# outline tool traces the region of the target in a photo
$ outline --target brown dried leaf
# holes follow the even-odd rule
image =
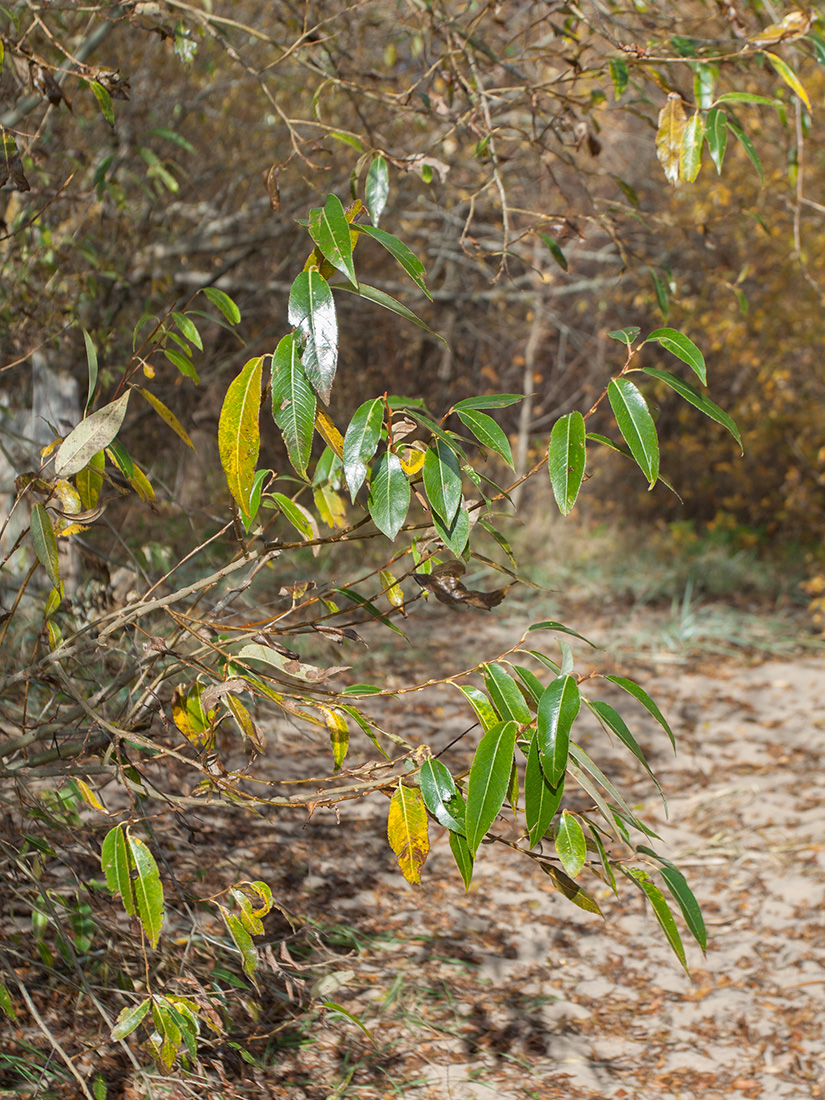
[[[451,561],[435,566],[430,574],[413,573],[413,578],[422,588],[433,593],[439,601],[449,606],[467,605],[488,611],[501,603],[512,584],[500,589],[491,591],[471,590],[466,588],[459,578],[465,571],[464,565],[458,561]]]

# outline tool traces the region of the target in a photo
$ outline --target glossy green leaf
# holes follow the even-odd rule
[[[467,546],[471,526],[468,512],[462,502],[450,526],[446,527],[438,513],[433,513],[432,517],[435,530],[447,548],[459,558],[464,552]]]
[[[502,807],[508,791],[514,754],[517,726],[515,722],[507,721],[496,724],[483,736],[476,752],[469,772],[466,807],[466,834],[469,851],[474,857],[483,839]]]
[[[636,386],[626,378],[621,378],[610,380],[608,387],[608,398],[619,428],[635,460],[652,488],[657,479],[659,467],[659,453],[658,438],[655,425],[644,398]]]
[[[332,293],[327,282],[314,267],[307,271],[301,272],[293,282],[289,297],[288,310],[289,322],[297,329],[303,344],[301,355],[304,370],[314,388],[325,404],[329,403],[331,389],[337,368],[338,350],[338,327]]]
[[[680,172],[682,179],[688,182],[693,182],[696,178],[701,167],[704,138],[704,125],[701,117],[697,111],[688,121],[683,133],[680,157]]]
[[[397,261],[408,275],[423,292],[431,300],[431,295],[425,283],[425,266],[403,241],[391,234],[374,226],[358,224],[354,227],[361,233],[375,240],[385,248]]]
[[[192,379],[197,385],[199,382],[199,376],[193,364],[188,349],[185,354],[166,347],[164,354],[169,361],[178,369],[181,374]],[[174,333],[169,335],[174,337]]]
[[[548,630],[563,633],[574,637],[584,642],[592,648],[600,648],[588,639],[576,631],[557,621],[549,620],[533,624],[528,629],[528,633],[540,630]]]
[[[537,704],[544,690],[544,686],[535,674],[529,670],[521,666],[515,665],[514,670],[522,681],[528,694],[528,705],[531,699],[533,703]]]
[[[365,402],[358,407],[345,433],[343,445],[343,465],[346,482],[353,502],[367,475],[367,464],[375,454],[380,438],[384,409],[384,402],[380,397]]]
[[[637,850],[641,854],[649,855],[662,865],[659,870],[670,892],[679,905],[687,925],[699,946],[705,951],[707,946],[707,935],[704,921],[699,904],[689,887],[683,874],[672,862],[645,845],[639,845]]]
[[[357,286],[353,260],[353,251],[350,227],[342,204],[335,194],[329,194],[324,209],[310,209],[307,225],[308,233],[320,252],[329,263]]]
[[[605,881],[610,887],[615,895],[618,896],[618,891],[615,876],[598,829],[592,822],[586,821],[590,833],[595,847],[599,856]]]
[[[424,485],[430,505],[449,529],[452,524],[462,499],[462,482],[458,459],[454,451],[439,439],[426,452],[422,470]]]
[[[191,318],[180,312],[174,311],[171,316],[183,336],[199,350],[203,351],[203,343],[197,328]]]
[[[622,717],[610,704],[600,700],[587,701],[587,705],[598,717],[619,739],[631,752],[642,765],[655,784],[664,802],[664,797],[660,786],[648,763],[644,753]]]
[[[727,118],[727,128],[731,131],[742,146],[748,158],[751,162],[760,178],[760,182],[764,187],[764,174],[760,159],[752,142],[742,128],[732,118]]]
[[[435,338],[444,343],[443,338],[433,331],[430,326],[405,305],[385,292],[362,282],[356,287],[349,283],[341,282],[334,285],[334,290],[341,290],[359,295],[363,298],[392,312],[403,319],[410,322],[432,334]]]
[[[509,441],[503,430],[493,418],[479,411],[464,408],[455,410],[461,421],[472,433],[482,446],[496,452],[513,468],[512,454]]]
[[[272,358],[272,409],[273,417],[283,436],[291,464],[298,473],[305,477],[310,458],[315,422],[316,396],[303,367],[295,334],[289,334],[280,341]]]
[[[220,460],[226,476],[228,487],[240,510],[247,514],[259,451],[260,441],[259,422],[263,357],[256,357],[248,361],[228,388],[221,411],[218,430],[218,440]]]
[[[572,903],[581,909],[601,916],[601,910],[593,897],[563,871],[553,865],[542,861],[540,865],[543,872],[549,876],[557,890]]]
[[[581,768],[592,776],[595,781],[599,783],[616,805],[630,818],[635,818],[627,802],[612,782],[601,770],[584,750],[578,745],[571,741],[569,748],[570,758]]]
[[[426,806],[440,824],[452,831],[465,834],[465,810],[464,801],[457,789],[452,776],[446,766],[436,759],[430,758],[422,766],[420,772],[420,788]]]
[[[571,676],[559,676],[546,688],[539,702],[537,720],[538,745],[542,767],[551,786],[557,787],[563,779],[568,759],[570,731],[580,708],[580,693],[575,678]]]
[[[465,890],[469,889],[474,867],[474,857],[470,850],[465,836],[459,833],[450,831],[449,836],[449,845],[465,886]]]
[[[736,441],[740,448],[740,453],[744,453],[740,434],[736,425],[732,418],[700,392],[696,390],[688,383],[678,377],[655,368],[642,368],[644,373],[665,383],[687,401],[705,415],[727,429]]]
[[[687,973],[686,958],[681,938],[673,916],[664,896],[645,871],[640,868],[622,866],[622,872],[640,888],[647,897],[653,909],[655,917],[663,930],[669,944]]]
[[[727,114],[722,108],[714,107],[707,115],[705,130],[705,136],[711,158],[717,170],[717,174],[721,173],[727,142]]]
[[[365,187],[366,206],[373,224],[377,227],[387,201],[389,192],[389,178],[387,162],[383,156],[376,156],[371,162],[368,170]]]
[[[658,707],[646,691],[631,679],[612,675],[608,675],[604,677],[607,681],[614,683],[635,698],[656,720],[666,732],[675,751],[675,740],[672,730]]]
[[[126,912],[131,916],[135,915],[135,906],[131,880],[131,867],[125,834],[122,826],[116,826],[107,833],[103,841],[101,853],[101,866],[105,874],[108,888],[114,894],[120,894]]]
[[[487,732],[500,721],[498,714],[487,696],[479,689],[471,685],[454,684],[470,703],[480,722],[483,731]]]
[[[319,532],[312,516],[300,505],[283,494],[275,492],[271,495],[273,501],[287,520],[305,540],[311,541],[319,538]]]
[[[690,366],[701,382],[706,385],[706,366],[704,358],[700,350],[695,343],[682,333],[672,328],[662,328],[654,331],[646,338],[645,343],[656,342],[662,347]]]
[[[512,720],[521,725],[525,725],[531,721],[531,713],[516,682],[502,666],[495,662],[486,666],[485,684],[490,698],[502,720]]]
[[[611,58],[609,61],[609,68],[610,74],[614,87],[614,94],[616,101],[621,97],[627,86],[629,79],[629,72],[627,63],[624,58]]]
[[[39,503],[34,503],[32,510],[30,524],[33,545],[37,558],[44,567],[55,588],[60,589],[61,585],[59,573],[59,558],[57,542],[52,523],[48,513],[44,506]]]
[[[608,332],[608,336],[612,339],[618,342],[626,345],[628,349],[632,347],[633,343],[640,333],[640,328],[637,326],[630,326],[625,328]]]
[[[560,805],[564,790],[564,775],[557,786],[553,787],[548,781],[541,766],[537,733],[531,739],[526,765],[524,785],[525,818],[529,834],[529,847],[534,847],[546,834]]]
[[[544,243],[550,252],[556,262],[564,271],[568,271],[568,263],[562,250],[554,239],[549,234],[539,233],[538,235]]]
[[[202,289],[202,293],[206,296],[210,303],[220,310],[226,319],[231,324],[238,324],[241,319],[241,314],[238,307],[232,298],[223,291],[213,286],[207,286]]]
[[[405,522],[411,499],[410,485],[397,455],[387,451],[381,455],[374,465],[368,500],[368,509],[371,517],[377,528],[391,540],[395,539]]]
[[[156,947],[159,938],[164,916],[164,894],[156,862],[149,849],[143,841],[127,832],[127,842],[131,861],[137,872],[132,884],[137,912],[147,938],[152,947]]]
[[[565,872],[574,880],[585,865],[587,852],[584,832],[580,823],[576,816],[565,810],[561,815],[556,827],[555,836],[555,848]]]
[[[123,1039],[134,1031],[140,1024],[150,1009],[152,1003],[151,998],[147,998],[138,1005],[128,1005],[119,1013],[116,1023],[111,1032],[111,1039],[116,1042]]]
[[[553,426],[548,447],[548,469],[555,499],[561,513],[567,516],[574,506],[583,480],[586,459],[585,440],[586,432],[584,418],[580,412],[574,411],[558,419]]]
[[[524,399],[522,394],[497,394],[464,399],[457,402],[453,405],[450,411],[458,413],[463,410],[477,410],[506,408]]]
[[[129,389],[115,401],[91,414],[79,423],[62,442],[55,455],[54,466],[56,475],[61,478],[67,478],[83,469],[95,454],[109,446],[117,435],[122,425],[126,414],[130,393]]]

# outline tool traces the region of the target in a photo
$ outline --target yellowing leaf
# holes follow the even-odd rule
[[[91,457],[85,467],[77,473],[75,480],[82,505],[84,509],[90,511],[96,507],[103,482],[102,472],[105,466],[105,451],[100,451]]]
[[[156,411],[163,421],[194,451],[196,450],[188,434],[178,419],[165,404],[149,391],[142,387],[136,387],[138,391]]]
[[[388,821],[388,838],[390,846],[397,857],[399,866],[406,880],[412,884],[420,884],[420,870],[424,863],[429,851],[428,820],[425,805],[420,791],[400,784],[392,797]]]
[[[343,460],[343,438],[332,420],[326,412],[318,408],[315,415],[315,426],[319,433],[338,458]]]
[[[261,384],[263,357],[257,357],[248,361],[238,376],[230,385],[223,404],[219,424],[218,438],[220,457],[230,491],[242,513],[247,514],[260,445],[259,418],[261,398]]]
[[[768,51],[764,51],[766,56],[770,59],[777,73],[803,101],[810,112],[811,104],[808,96],[804,88],[793,70],[778,56]]]
[[[346,527],[345,501],[338,493],[327,485],[323,485],[313,491],[314,500],[321,519],[328,527],[340,529]]]
[[[422,467],[426,457],[427,449],[421,450],[414,446],[403,448],[400,457],[402,469],[406,475],[411,476],[415,475]]]
[[[670,93],[666,104],[659,114],[656,141],[657,156],[663,168],[667,180],[674,185],[679,182],[680,162],[683,136],[686,124],[686,118],[680,95],[676,93]]]
[[[341,713],[325,706],[318,707],[324,715],[330,738],[333,754],[334,767],[336,771],[340,768],[346,756],[349,745],[349,731],[346,721]]]
[[[402,608],[405,602],[403,592],[394,575],[389,570],[382,570],[380,573],[380,580],[382,585],[386,590],[385,594],[390,604],[395,608]]]
[[[193,743],[204,743],[211,742],[212,734],[212,725],[215,715],[215,709],[205,710],[202,699],[203,689],[202,684],[195,684],[187,691],[182,684],[175,690],[172,701],[173,720],[178,729]]]
[[[106,814],[108,813],[102,803],[98,795],[84,779],[77,778],[75,781],[85,802],[99,812]]]

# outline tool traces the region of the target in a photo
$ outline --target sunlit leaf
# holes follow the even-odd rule
[[[469,515],[465,506],[461,503],[449,528],[443,521],[439,513],[433,511],[432,518],[435,529],[445,546],[457,556],[462,555],[466,549],[471,527]],[[485,607],[488,611],[494,604],[485,603]],[[479,606],[468,598],[466,602]],[[503,594],[505,590],[499,590]],[[500,598],[494,602],[500,602]]]
[[[470,850],[465,836],[459,833],[450,831],[449,836],[449,845],[465,886],[465,890],[469,889],[474,867],[474,858]]]
[[[521,725],[525,725],[531,721],[531,713],[516,682],[500,664],[492,663],[486,666],[485,685],[491,700],[495,706],[502,720],[512,720]]]
[[[659,708],[647,692],[631,679],[608,674],[604,678],[620,687],[634,697],[656,720],[666,732],[675,750],[675,738],[670,727]]]
[[[717,170],[717,174],[721,173],[727,142],[727,114],[722,108],[714,107],[707,115],[705,131],[705,138],[707,142],[711,158]]]
[[[623,873],[641,889],[650,902],[657,920],[664,932],[668,942],[687,973],[686,959],[681,937],[670,909],[664,896],[645,871],[640,868],[621,866]]]
[[[137,873],[132,884],[137,912],[147,938],[152,947],[157,946],[164,917],[164,894],[156,862],[145,842],[127,832],[127,842],[131,861]]]
[[[512,469],[513,462],[510,444],[505,433],[493,418],[482,412],[467,407],[455,410],[461,421],[472,433],[482,446],[494,451],[502,457]]]
[[[68,477],[84,468],[94,455],[108,447],[115,438],[122,425],[126,414],[130,392],[127,390],[115,401],[88,416],[77,425],[63,441],[55,455],[54,464],[55,472],[58,477]]]
[[[114,128],[114,111],[112,98],[109,92],[102,84],[97,81],[90,81],[89,85],[95,97],[106,120],[110,126]]]
[[[454,684],[462,693],[471,705],[479,720],[483,731],[487,732],[501,720],[487,696],[479,689],[471,685]]]
[[[385,158],[379,155],[372,160],[368,170],[365,187],[365,197],[367,209],[374,225],[378,226],[381,215],[386,205],[389,191],[389,180],[388,167]]]
[[[795,73],[782,58],[772,52],[764,51],[765,56],[769,58],[776,72],[789,87],[801,98],[810,112],[811,104],[807,93]]]
[[[560,511],[564,515],[569,514],[575,504],[584,476],[586,456],[585,449],[585,437],[586,433],[584,419],[580,412],[574,411],[558,419],[552,428],[548,450],[548,469],[555,498]]]
[[[302,363],[295,334],[289,334],[280,341],[272,358],[272,411],[275,422],[282,432],[291,464],[298,473],[305,477],[310,457],[315,425],[316,397]]]
[[[404,524],[410,504],[411,496],[410,484],[404,473],[398,456],[388,451],[381,455],[374,465],[368,501],[369,513],[377,528],[390,539],[394,540]]]
[[[325,259],[336,269],[343,273],[353,284],[357,285],[353,261],[353,251],[350,228],[343,206],[337,196],[329,194],[323,209],[314,209],[309,212],[307,227],[310,236]]]
[[[687,182],[693,182],[696,178],[701,167],[704,136],[704,125],[701,117],[697,111],[688,121],[683,132],[680,160],[680,177]]]
[[[137,1005],[127,1005],[119,1014],[115,1025],[111,1032],[111,1039],[116,1042],[123,1039],[134,1031],[140,1024],[149,1011],[152,1003],[150,997],[146,999]]]
[[[226,319],[231,324],[238,324],[241,319],[241,314],[239,309],[233,299],[223,291],[214,286],[207,286],[202,289],[202,293],[207,297],[209,301],[221,311]]]
[[[635,385],[626,378],[612,379],[608,386],[608,398],[619,428],[635,460],[652,487],[657,480],[659,467],[659,449],[656,428],[645,399]]]
[[[339,770],[346,756],[349,745],[349,730],[345,719],[339,711],[322,705],[321,710],[324,715],[330,736],[330,741],[333,752],[333,762],[335,771]]]
[[[510,720],[495,725],[484,735],[476,751],[469,773],[466,808],[466,829],[467,843],[471,854],[475,856],[483,838],[500,811],[506,797],[509,785],[518,725]]]
[[[564,775],[556,787],[551,786],[541,766],[537,735],[535,733],[531,739],[526,765],[524,785],[525,818],[529,834],[529,847],[534,847],[546,834],[560,805],[564,790]]]
[[[223,906],[218,906],[230,935],[241,955],[242,967],[245,973],[254,981],[254,974],[258,961],[257,951],[251,937],[238,918]]]
[[[260,446],[259,421],[263,356],[248,361],[228,388],[221,411],[218,430],[218,440],[220,459],[231,494],[242,512],[247,513]]]
[[[593,897],[563,871],[551,864],[541,861],[540,866],[543,872],[549,876],[557,890],[575,905],[581,909],[601,916],[601,910]]]
[[[555,848],[565,871],[574,880],[584,866],[586,859],[586,842],[582,826],[576,816],[565,810],[561,815],[556,827],[555,838]]]
[[[420,770],[420,788],[426,806],[440,824],[452,831],[465,834],[465,807],[463,798],[456,788],[453,778],[446,766],[436,759],[432,758],[425,761]]]
[[[391,799],[388,822],[388,840],[391,848],[397,857],[399,866],[405,878],[412,884],[420,884],[420,871],[429,853],[428,820],[424,801],[420,791],[400,783]]]
[[[358,407],[347,429],[343,443],[343,463],[345,479],[353,502],[367,475],[367,463],[372,459],[379,443],[385,403],[379,397],[365,402]]]
[[[659,113],[656,140],[656,152],[668,182],[674,185],[679,182],[681,152],[683,136],[686,124],[686,119],[680,94],[671,92],[668,96],[667,103]]]
[[[288,312],[289,321],[298,331],[304,346],[301,355],[304,370],[314,388],[325,404],[329,403],[331,389],[337,368],[338,352],[338,328],[332,293],[328,284],[316,268],[312,268],[299,274],[293,282],[289,297]]]
[[[578,686],[574,677],[568,675],[556,677],[545,690],[539,702],[537,717],[537,742],[542,767],[551,786],[558,787],[563,779],[567,765],[570,733],[580,707],[580,695]]]
[[[706,367],[703,355],[695,343],[682,333],[672,328],[662,328],[650,333],[645,342],[656,342],[690,366],[702,383],[706,385]]]
[[[313,516],[301,505],[282,494],[277,492],[272,494],[272,499],[284,516],[305,540],[311,541],[319,539],[319,532]]]
[[[454,451],[440,440],[436,440],[434,446],[428,449],[423,466],[423,480],[429,502],[434,511],[438,514],[448,527],[452,525],[462,498],[462,481],[457,457]]]
[[[473,410],[496,409],[508,407],[524,399],[522,394],[496,394],[463,399],[455,403],[450,411],[459,413],[463,410]]]
[[[366,225],[358,225],[354,227],[361,233],[377,241],[395,258],[407,274],[423,292],[431,300],[431,295],[425,283],[425,269],[424,265],[405,243],[395,236],[374,226]]]

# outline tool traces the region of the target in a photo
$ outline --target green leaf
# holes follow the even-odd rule
[[[707,111],[713,106],[713,91],[716,79],[716,71],[713,66],[703,63],[697,63],[692,66],[694,73],[694,95],[697,109]]]
[[[258,963],[257,951],[249,934],[239,919],[223,906],[218,906],[230,935],[241,955],[243,969],[247,976],[254,981],[254,972]]]
[[[336,195],[329,194],[323,209],[312,209],[309,213],[307,228],[311,238],[327,261],[357,286],[357,282],[353,262],[353,251],[350,227],[342,204]]]
[[[141,839],[132,836],[127,830],[127,840],[131,860],[137,873],[132,885],[137,911],[147,938],[153,948],[157,946],[164,917],[163,901],[164,896],[157,865],[149,849]]]
[[[199,382],[199,376],[192,362],[189,352],[185,354],[171,349],[165,348],[163,353],[166,357],[179,371],[183,375],[191,378],[197,385]],[[174,337],[174,334],[170,333],[169,336]]]
[[[121,826],[117,826],[106,834],[102,845],[101,858],[101,866],[105,874],[108,888],[114,894],[120,894],[126,912],[131,916],[135,915],[135,906],[131,880],[131,868],[124,830]]]
[[[420,318],[407,307],[385,292],[362,282],[356,287],[348,283],[341,282],[334,284],[334,289],[357,294],[366,300],[378,305],[390,311],[430,333],[437,339],[446,344],[442,336],[436,333]]]
[[[544,243],[550,252],[556,262],[564,271],[568,271],[568,264],[563,252],[555,240],[547,234],[542,233],[538,233],[538,235]]]
[[[287,520],[306,541],[313,541],[319,537],[318,531],[313,519],[306,509],[281,493],[276,492],[271,495],[273,501]]]
[[[586,863],[586,842],[583,829],[577,817],[566,810],[562,813],[556,828],[555,837],[555,848],[565,871],[574,880]]]
[[[543,769],[551,786],[556,787],[562,782],[567,765],[570,731],[580,708],[580,692],[575,678],[569,675],[558,677],[549,684],[539,701],[537,719],[537,742]]]
[[[470,530],[470,518],[465,506],[461,504],[450,527],[446,527],[438,513],[432,513],[433,524],[438,535],[446,547],[459,558],[464,552],[468,542]],[[506,572],[500,565],[495,567]]]
[[[496,724],[483,736],[476,752],[469,772],[466,811],[466,837],[470,852],[474,857],[483,839],[502,807],[509,787],[517,732],[516,722],[507,721]]]
[[[86,417],[73,429],[58,448],[54,461],[55,474],[61,478],[66,478],[81,471],[95,454],[109,446],[117,435],[125,418],[130,394],[128,389],[118,399]]]
[[[706,929],[700,907],[681,872],[671,861],[644,845],[638,845],[638,853],[649,855],[663,865],[659,870],[670,892],[678,903],[689,929],[702,950],[706,952],[707,942]]]
[[[629,79],[629,72],[627,64],[624,58],[611,58],[609,61],[609,68],[610,74],[614,87],[614,96],[617,101],[626,89]]]
[[[645,871],[639,868],[621,866],[622,872],[642,890],[650,902],[657,920],[665,934],[668,942],[687,973],[686,959],[681,937],[672,914],[665,898],[661,891],[655,885]]]
[[[760,182],[764,187],[764,174],[760,159],[753,144],[742,128],[734,121],[730,118],[727,118],[727,127],[731,131],[742,146],[746,154],[759,175]]]
[[[43,505],[39,503],[35,503],[32,509],[30,524],[33,545],[38,559],[44,567],[55,588],[59,590],[61,586],[59,571],[59,558],[57,542],[53,527],[48,513]]]
[[[84,409],[84,414],[89,410],[96,390],[98,377],[98,364],[97,351],[89,333],[84,328],[82,331],[86,350],[88,377],[88,381],[87,400]]]
[[[457,789],[452,776],[446,766],[436,759],[431,758],[425,761],[420,770],[420,788],[426,806],[440,824],[450,830],[461,834],[465,834],[465,808],[464,801]]]
[[[659,449],[656,428],[644,398],[635,385],[626,378],[621,377],[610,381],[608,388],[608,398],[617,421],[618,426],[635,460],[652,487],[657,480],[659,467]]]
[[[231,297],[221,290],[216,287],[210,286],[202,287],[202,292],[212,304],[222,312],[227,321],[231,324],[238,324],[241,319],[241,314],[239,308]]]
[[[6,986],[0,982],[0,1010],[13,1021],[16,1017],[16,1012],[9,992]],[[0,43],[0,60],[2,60],[2,46]]]
[[[462,481],[457,457],[454,451],[441,440],[436,440],[435,445],[427,449],[422,470],[424,484],[430,505],[448,528],[453,524],[462,498]]]
[[[645,343],[656,342],[691,367],[694,372],[702,383],[706,385],[706,367],[703,355],[695,343],[682,333],[672,328],[662,328],[654,331],[646,338]]]
[[[410,485],[397,455],[387,451],[382,454],[374,465],[368,500],[368,509],[371,517],[377,528],[391,540],[395,539],[405,522],[411,499]]]
[[[493,663],[486,666],[487,674],[485,678],[485,684],[491,700],[495,706],[502,720],[512,720],[523,726],[531,722],[531,713],[516,682],[500,664]]]
[[[465,886],[465,890],[469,889],[473,872],[474,858],[470,850],[465,836],[459,833],[450,831],[449,836],[449,842],[451,851]]]
[[[127,1006],[119,1013],[116,1023],[111,1033],[111,1039],[116,1042],[122,1040],[137,1028],[147,1014],[152,1003],[151,998],[147,998],[138,1005]]]
[[[722,108],[714,107],[709,112],[706,119],[705,136],[711,158],[717,170],[717,174],[721,174],[727,140],[727,114]]]
[[[604,678],[620,687],[636,699],[650,713],[666,732],[675,751],[675,740],[672,730],[653,699],[636,683],[632,679],[607,674]]]
[[[581,768],[592,776],[602,787],[618,806],[635,824],[636,819],[626,801],[615,786],[582,748],[573,742],[569,746],[570,758]]]
[[[472,433],[483,446],[496,452],[507,462],[510,467],[514,468],[510,445],[506,435],[502,429],[493,418],[479,411],[463,408],[455,410],[461,421]]]
[[[272,358],[272,409],[273,417],[283,436],[291,464],[298,473],[305,477],[310,457],[315,424],[316,398],[302,364],[295,335],[290,333],[280,341]]]
[[[716,105],[727,102],[740,102],[773,106],[777,106],[777,100],[772,97],[768,97],[752,93],[742,92],[730,92],[719,95],[714,102]]]
[[[464,695],[473,708],[480,722],[482,729],[485,733],[492,729],[500,720],[498,714],[488,698],[481,690],[471,685],[461,685],[450,681]]]
[[[90,81],[90,86],[92,91],[107,122],[114,128],[114,110],[111,95],[103,85],[96,81]]]
[[[559,622],[550,620],[532,624],[528,629],[528,633],[534,631],[543,630],[547,630],[559,632],[575,637],[584,642],[593,648],[600,648],[593,643],[581,634]]]
[[[679,377],[655,368],[642,368],[644,373],[665,383],[692,405],[705,415],[727,429],[736,441],[740,448],[740,453],[744,453],[740,434],[736,425],[732,418],[705,396]]]
[[[622,329],[609,332],[607,336],[620,343],[624,343],[630,349],[640,332],[639,326],[630,326]]]
[[[533,703],[537,704],[544,690],[544,686],[535,674],[529,670],[521,666],[515,665],[514,670],[522,681],[529,696],[528,705],[531,698]]]
[[[459,413],[463,410],[476,410],[505,408],[523,400],[523,395],[515,394],[497,394],[464,399],[456,402],[449,411]]]
[[[549,876],[554,885],[568,900],[581,909],[602,916],[601,911],[594,898],[578,884],[562,871],[553,865],[543,861],[539,864],[543,872]]]
[[[187,340],[200,350],[203,351],[203,343],[197,328],[193,321],[184,314],[178,312],[174,312],[170,315],[177,325],[180,331]]]
[[[386,205],[389,189],[388,167],[385,158],[379,155],[372,160],[367,175],[365,187],[365,193],[366,205],[371,219],[374,225],[378,226],[381,215]]]
[[[344,437],[343,448],[343,465],[346,482],[353,502],[367,475],[367,464],[373,457],[379,442],[383,420],[384,402],[380,397],[365,402],[359,406],[351,420]]]
[[[302,361],[306,375],[325,404],[329,403],[331,389],[337,368],[338,350],[338,328],[332,293],[327,282],[314,267],[299,274],[293,282],[289,297],[288,310],[289,321],[298,331],[303,342]]]
[[[683,133],[680,157],[680,172],[682,179],[688,182],[693,182],[696,178],[701,167],[704,136],[704,125],[702,119],[697,111],[688,121]]]
[[[431,300],[431,295],[425,283],[425,266],[403,241],[393,235],[374,226],[356,224],[355,228],[361,233],[377,241],[395,258],[408,275],[424,293]]]
[[[228,388],[219,419],[218,438],[220,460],[225,473],[229,489],[241,512],[248,514],[249,503],[260,446],[259,422],[263,357],[259,356],[248,361]]]
[[[362,607],[366,612],[386,626],[403,637],[405,637],[404,633],[388,618],[382,613],[368,600],[359,593],[351,589],[338,588],[333,591],[337,593]]]
[[[527,760],[524,784],[525,818],[529,834],[529,844],[532,849],[546,834],[560,805],[564,790],[564,778],[554,787],[548,782],[541,765],[537,733],[531,739]]]
[[[666,323],[669,313],[669,302],[668,289],[666,284],[653,269],[649,269],[653,283],[658,306]]]
[[[612,890],[614,894],[618,897],[618,891],[614,874],[598,829],[589,819],[586,823],[593,839],[593,842],[598,852],[605,880]]]
[[[561,514],[567,516],[574,506],[582,483],[585,469],[586,453],[585,437],[586,433],[584,418],[580,412],[574,411],[558,419],[552,428],[548,450],[548,469],[555,498]]]
[[[589,708],[613,732],[641,763],[656,786],[664,801],[661,788],[649,765],[644,753],[619,713],[608,703],[598,700],[586,701]]]

